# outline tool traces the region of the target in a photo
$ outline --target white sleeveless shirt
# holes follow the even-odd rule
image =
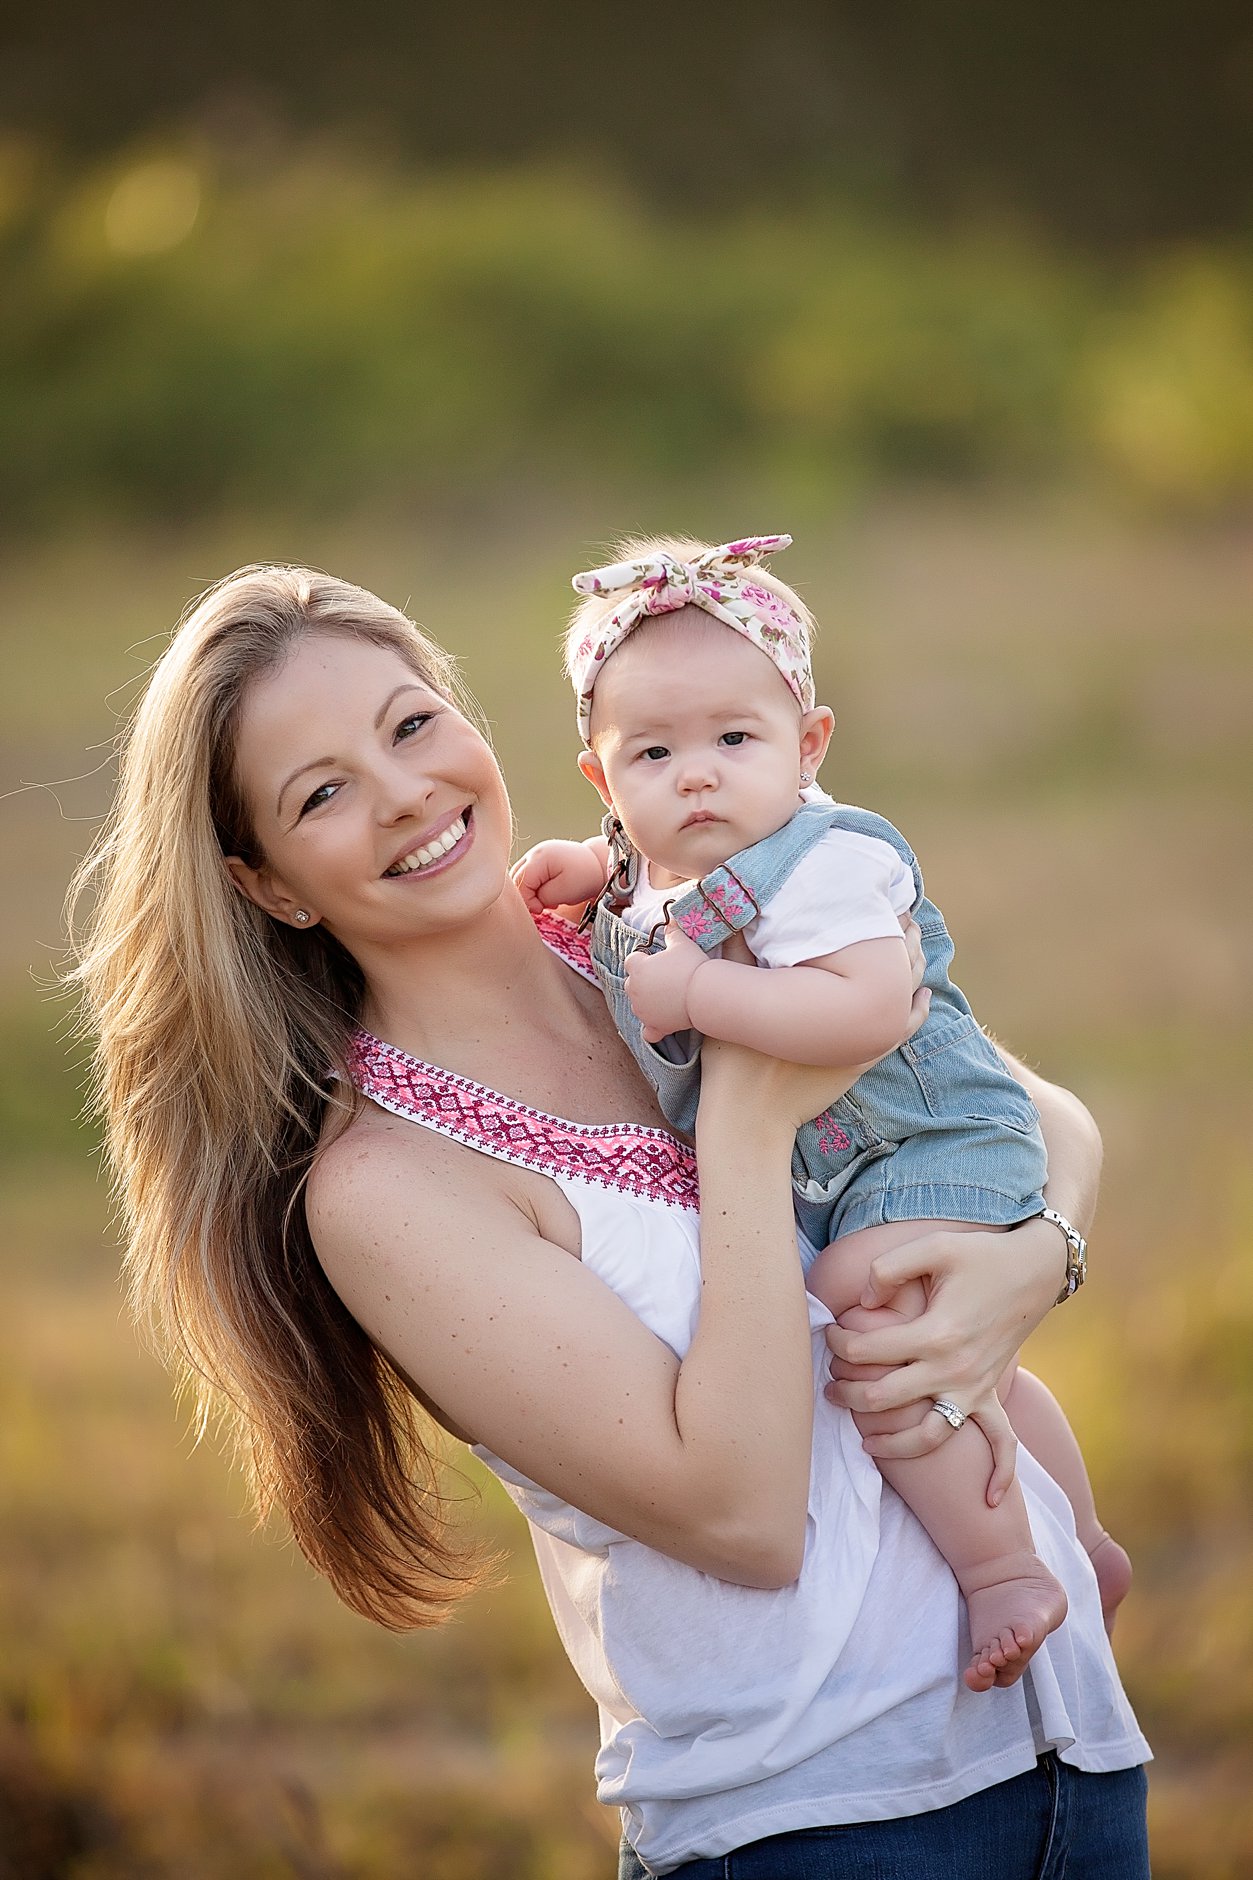
[[[480,1447],[475,1450],[527,1517],[545,1590],[566,1652],[601,1713],[597,1799],[621,1807],[627,1838],[653,1873],[792,1829],[899,1817],[940,1807],[1027,1770],[1047,1748],[1084,1771],[1134,1767],[1150,1755],[1121,1688],[1104,1630],[1096,1584],[1064,1494],[1023,1448],[1018,1465],[1037,1550],[1065,1585],[1071,1609],[1014,1688],[973,1695],[959,1677],[971,1653],[963,1605],[948,1564],[863,1451],[850,1415],[825,1401],[827,1308],[809,1297],[816,1404],[807,1538],[798,1582],[777,1592],[746,1588],[707,1576],[592,1519]],[[545,1173],[579,1215],[582,1259],[680,1358],[687,1351],[697,1319],[700,1291],[696,1166],[690,1150],[666,1131],[639,1125],[581,1125],[539,1112],[360,1033],[354,1046],[354,1082],[379,1106],[490,1155]],[[540,918],[541,937],[588,978],[586,946],[564,922]],[[747,1377],[744,1388],[769,1390],[769,1377]]]

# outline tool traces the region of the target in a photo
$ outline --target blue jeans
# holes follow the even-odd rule
[[[1149,1865],[1145,1811],[1147,1780],[1143,1768],[1100,1774],[1084,1773],[1062,1763],[1049,1751],[1032,1770],[944,1808],[895,1820],[816,1828],[769,1837],[723,1855],[686,1863],[673,1871],[673,1880],[943,1880],[1149,1880]],[[647,1871],[625,1844],[621,1852],[618,1880],[648,1880]]]

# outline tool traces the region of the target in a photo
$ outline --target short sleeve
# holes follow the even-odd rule
[[[811,849],[744,933],[751,950],[761,964],[772,967],[789,966],[829,954],[866,939],[902,937],[899,918],[913,906],[916,891],[912,872],[891,845],[879,839],[833,828]]]

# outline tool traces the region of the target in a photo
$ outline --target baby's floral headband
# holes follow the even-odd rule
[[[576,592],[586,596],[621,596],[614,608],[575,647],[568,663],[577,698],[579,729],[585,743],[589,738],[593,687],[608,658],[643,620],[694,604],[756,645],[775,665],[804,711],[814,706],[814,692],[807,625],[779,594],[743,576],[766,556],[792,544],[788,534],[747,537],[704,551],[685,563],[663,553],[577,574],[571,582]]]

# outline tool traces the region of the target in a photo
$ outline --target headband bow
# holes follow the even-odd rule
[[[814,705],[808,627],[780,595],[743,576],[767,555],[791,545],[789,534],[747,537],[704,551],[685,563],[661,552],[642,560],[624,562],[574,575],[571,586],[584,596],[622,596],[611,613],[582,638],[570,657],[570,671],[577,697],[579,730],[585,741],[589,738],[592,690],[608,658],[643,620],[694,604],[750,641],[771,660],[805,711]]]

